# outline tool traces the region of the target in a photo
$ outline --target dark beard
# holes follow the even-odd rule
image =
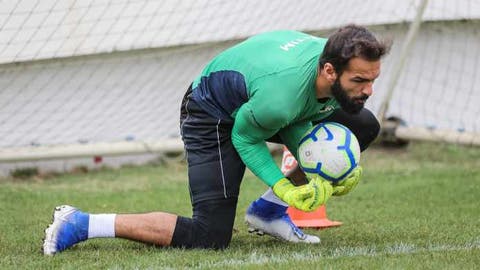
[[[348,95],[346,91],[342,86],[338,78],[337,78],[334,83],[331,87],[331,92],[334,97],[344,111],[351,114],[357,114],[363,109],[364,105],[363,103],[358,103],[355,101],[359,100],[363,100],[367,101],[368,97],[367,95],[363,95],[359,97],[355,97],[351,98]]]

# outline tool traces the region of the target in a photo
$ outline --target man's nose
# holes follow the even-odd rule
[[[373,92],[373,83],[371,82],[369,83],[362,89],[362,93],[368,96],[371,96]]]

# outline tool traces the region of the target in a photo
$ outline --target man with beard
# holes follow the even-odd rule
[[[361,168],[356,169],[344,180],[334,186],[328,181],[318,178],[305,180],[303,173],[298,169],[285,177],[276,165],[265,143],[270,140],[284,143],[295,156],[299,141],[306,130],[319,121],[335,121],[344,124],[354,132],[364,150],[379,132],[379,123],[370,112],[363,108],[365,101],[372,93],[372,84],[380,73],[380,59],[386,52],[388,46],[377,40],[371,32],[361,26],[349,25],[338,30],[327,40],[296,31],[277,31],[254,36],[216,56],[203,70],[190,86],[184,96],[181,107],[180,128],[186,151],[189,171],[189,187],[194,217],[188,218],[164,212],[136,214],[88,214],[68,205],[55,208],[53,223],[47,228],[43,248],[45,254],[54,254],[89,238],[102,237],[119,237],[163,246],[222,249],[228,246],[231,239],[240,185],[246,166],[271,189],[250,205],[246,217],[249,227],[291,242],[319,243],[319,237],[304,234],[292,223],[285,211],[289,204],[303,211],[313,211],[323,204],[333,195],[345,195],[360,181]],[[296,182],[306,181],[301,185],[292,184],[290,177]]]
[[[326,105],[318,119],[311,120],[314,125],[320,122],[338,122],[348,127],[356,136],[359,142],[361,151],[364,151],[377,136],[380,129],[380,125],[375,117],[369,110],[364,108],[364,104],[373,91],[372,84],[379,75],[380,71],[380,58],[388,52],[389,45],[378,41],[369,31],[353,24],[340,29],[329,38],[319,59],[318,72],[316,84],[317,102],[322,103],[327,103],[333,99],[340,107],[330,105]],[[320,239],[316,236],[305,234],[294,224],[286,212],[289,205],[275,194],[274,189],[269,188],[260,198],[250,204],[246,214],[245,219],[249,227],[249,232],[265,233],[280,239],[292,242],[319,243]],[[333,195],[340,196],[348,194],[358,183],[362,174],[362,166],[358,166],[346,179],[334,184]],[[296,185],[304,185],[309,182],[302,170],[298,166],[287,173],[287,178]],[[283,142],[279,136],[274,136],[268,140],[275,142]],[[289,150],[297,157],[296,148],[288,146]]]

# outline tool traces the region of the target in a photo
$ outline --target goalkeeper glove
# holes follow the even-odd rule
[[[333,195],[336,196],[342,196],[347,194],[356,187],[362,175],[363,170],[361,166],[358,165],[349,175],[342,180],[334,184],[333,191]]]
[[[301,186],[294,186],[288,178],[283,178],[272,186],[273,191],[277,196],[288,204],[300,210],[305,211],[313,211],[317,209],[320,205],[325,204],[332,194],[333,190],[332,186],[329,182],[319,178],[312,179],[309,183]]]

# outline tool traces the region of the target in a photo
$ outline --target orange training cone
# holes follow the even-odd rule
[[[295,225],[302,228],[311,228],[322,229],[332,227],[340,226],[343,224],[338,221],[333,221],[329,220],[326,213],[326,208],[324,204],[316,210],[312,212],[305,212],[292,207],[287,208],[287,212]]]
[[[321,205],[320,208],[312,212],[305,212],[292,207],[288,208],[287,212],[295,225],[302,228],[315,228],[320,229],[339,226],[343,223],[336,221],[332,221],[328,219],[325,205]],[[293,156],[285,146],[284,148],[281,170],[284,173],[294,168],[297,164],[297,162]]]

